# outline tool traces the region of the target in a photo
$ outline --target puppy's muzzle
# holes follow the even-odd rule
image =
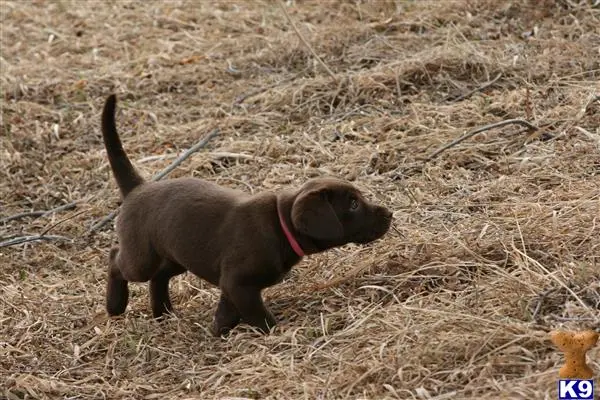
[[[391,225],[393,217],[393,212],[382,206],[373,206],[369,216],[370,223],[364,230],[355,241],[356,243],[365,244],[381,238],[389,229]]]

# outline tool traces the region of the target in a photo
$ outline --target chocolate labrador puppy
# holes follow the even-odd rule
[[[275,325],[275,319],[262,302],[261,291],[281,281],[289,270],[305,256],[349,243],[367,243],[382,237],[390,227],[392,214],[388,209],[368,202],[355,187],[345,181],[329,178],[311,179],[297,190],[251,195],[196,178],[182,178],[146,183],[135,169],[124,151],[115,126],[116,96],[112,95],[107,98],[102,115],[102,133],[110,165],[123,197],[122,209],[116,226],[120,245],[110,251],[106,306],[109,315],[119,315],[125,311],[128,301],[128,282],[150,282],[149,286],[152,315],[157,318],[172,310],[168,290],[169,280],[174,276],[189,271],[222,289],[212,328],[214,335],[225,334],[242,321],[265,332]]]

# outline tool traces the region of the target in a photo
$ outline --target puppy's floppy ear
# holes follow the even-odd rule
[[[292,206],[291,215],[292,222],[295,228],[300,232],[314,238],[318,239],[327,240],[339,238],[343,236],[343,227],[328,199],[326,190],[321,189],[302,192],[297,196]]]

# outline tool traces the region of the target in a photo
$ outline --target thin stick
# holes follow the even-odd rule
[[[14,220],[29,217],[42,217],[50,215],[57,212],[69,210],[75,208],[77,203],[81,202],[81,200],[77,200],[77,201],[59,206],[50,210],[43,210],[27,212],[24,212],[0,219],[0,223],[5,223]]]
[[[406,238],[405,235],[401,234],[403,233],[399,231],[393,223],[391,225],[392,228],[398,235],[399,236],[403,238]]]
[[[115,217],[118,213],[119,208],[117,208],[109,213],[108,215],[101,220],[95,224],[88,230],[88,233],[91,233],[101,228],[113,219],[115,218]]]
[[[192,154],[196,152],[201,148],[205,147],[211,139],[219,134],[219,129],[215,129],[212,131],[202,139],[186,151],[167,167],[152,178],[152,181],[157,181],[161,179],[167,175],[171,172]]]
[[[297,74],[295,76],[284,79],[281,81],[252,90],[248,92],[237,97],[233,103],[235,105],[239,105],[249,98],[257,95],[276,87],[294,80],[297,78]]]
[[[215,129],[186,151],[158,174],[154,175],[151,181],[158,181],[170,173],[186,159],[201,148],[206,146],[211,139],[219,134],[219,129]],[[89,234],[101,228],[113,219],[119,213],[117,208],[101,220],[93,225],[88,231]]]
[[[42,231],[39,236],[45,236],[50,230],[63,223],[76,217],[77,216],[82,214],[88,211],[89,210],[83,210],[79,212],[78,212],[55,223],[51,225]]]
[[[0,247],[6,247],[23,243],[40,240],[54,240],[58,239],[63,240],[73,240],[62,236],[52,235],[47,235],[48,232],[55,227],[88,211],[89,210],[83,210],[78,212],[51,225],[45,229],[38,235],[14,236],[10,239],[4,241],[0,243]]]
[[[0,248],[12,246],[20,244],[34,241],[49,240],[59,240],[70,241],[73,239],[62,236],[54,235],[30,235],[28,236],[23,236],[11,239],[6,241],[0,242]]]
[[[560,288],[554,287],[556,288],[551,288],[539,294],[536,299],[537,299],[537,303],[535,308],[532,314],[532,320],[536,320],[539,312],[543,303],[548,296],[559,289]]]
[[[310,51],[317,60],[332,78],[335,81],[337,81],[335,75],[329,67],[325,63],[317,54],[308,42],[303,36],[297,28],[287,11],[283,2],[279,0],[278,3],[288,21],[299,38],[303,43]]]
[[[248,154],[229,152],[207,152],[206,155],[213,158],[218,159],[228,158],[232,159],[251,160],[255,160],[259,161],[263,158],[258,156]],[[137,161],[138,164],[146,162],[156,161],[161,160],[167,160],[172,159],[177,157],[178,154],[172,153],[160,155],[145,157]]]
[[[437,150],[424,160],[425,162],[429,162],[443,152],[450,148],[455,146],[465,140],[479,133],[496,128],[497,128],[512,124],[516,124],[527,127],[531,131],[535,131],[540,129],[526,120],[518,119],[510,119],[508,120],[502,121],[483,126],[475,129],[447,144]]]
[[[446,99],[447,101],[454,102],[458,102],[468,98],[469,97],[478,92],[480,92],[486,89],[491,86],[495,83],[501,78],[502,74],[503,73],[499,73],[496,77],[491,80],[472,90],[468,92],[453,99]]]

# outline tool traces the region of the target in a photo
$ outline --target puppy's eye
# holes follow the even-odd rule
[[[359,204],[357,200],[356,199],[352,199],[350,203],[350,210],[353,211],[357,210],[359,206]]]

